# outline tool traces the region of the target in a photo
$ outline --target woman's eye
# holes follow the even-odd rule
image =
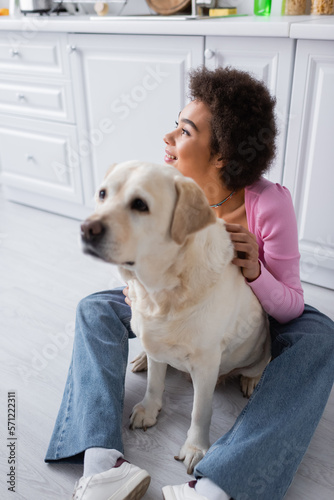
[[[146,202],[139,198],[137,198],[133,200],[131,204],[131,209],[134,210],[141,212],[148,212],[149,210],[148,206],[146,203]]]
[[[106,196],[106,190],[103,189],[99,191],[99,198],[100,200],[104,200]]]
[[[185,128],[181,128],[181,135],[185,135],[190,136],[190,134]],[[178,128],[179,124],[179,122],[175,121],[175,122],[176,127],[174,128]]]

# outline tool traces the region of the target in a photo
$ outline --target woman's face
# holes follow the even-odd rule
[[[190,177],[201,186],[204,191],[208,191],[208,187],[214,182],[217,177],[219,164],[216,157],[211,158],[210,148],[211,140],[211,125],[210,127],[211,114],[208,108],[204,103],[194,100],[189,103],[180,113],[176,129],[165,135],[164,140],[166,144],[164,161],[168,164],[172,165],[178,169],[183,175]]]

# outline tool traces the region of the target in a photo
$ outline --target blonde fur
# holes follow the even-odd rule
[[[184,177],[173,167],[137,162],[127,162],[114,167],[101,186],[108,193],[103,201],[99,200],[92,219],[102,221],[106,233],[93,250],[103,259],[118,265],[121,273],[129,286],[129,297],[132,302],[131,328],[141,340],[147,354],[148,374],[147,390],[144,399],[134,407],[130,424],[132,428],[146,428],[155,424],[162,405],[162,399],[167,363],[190,374],[194,387],[194,399],[191,423],[186,440],[179,453],[179,459],[184,461],[189,474],[209,448],[209,430],[211,418],[212,397],[218,377],[232,373],[242,375],[241,384],[244,394],[250,396],[270,358],[268,320],[260,304],[237,267],[231,263],[235,252],[223,220],[216,219],[206,200],[203,192],[193,180]],[[139,198],[147,204],[148,212],[138,212],[132,208],[132,201]],[[146,364],[141,357],[140,365]]]

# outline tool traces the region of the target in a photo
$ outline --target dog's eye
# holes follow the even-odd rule
[[[100,200],[104,200],[106,196],[106,190],[102,189],[99,192],[99,198]]]
[[[148,212],[149,210],[148,206],[146,203],[146,202],[139,198],[137,198],[133,200],[131,204],[131,209],[134,210],[141,212]]]

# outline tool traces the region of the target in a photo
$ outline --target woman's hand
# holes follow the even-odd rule
[[[237,224],[232,224],[226,223],[226,228],[229,233],[236,252],[238,252],[237,256],[233,259],[232,263],[240,267],[243,274],[246,279],[251,282],[258,278],[261,272],[259,260],[259,251],[255,236],[242,226]]]
[[[123,290],[122,292],[125,296],[125,303],[131,307],[131,301],[128,296],[129,288],[127,285]]]

